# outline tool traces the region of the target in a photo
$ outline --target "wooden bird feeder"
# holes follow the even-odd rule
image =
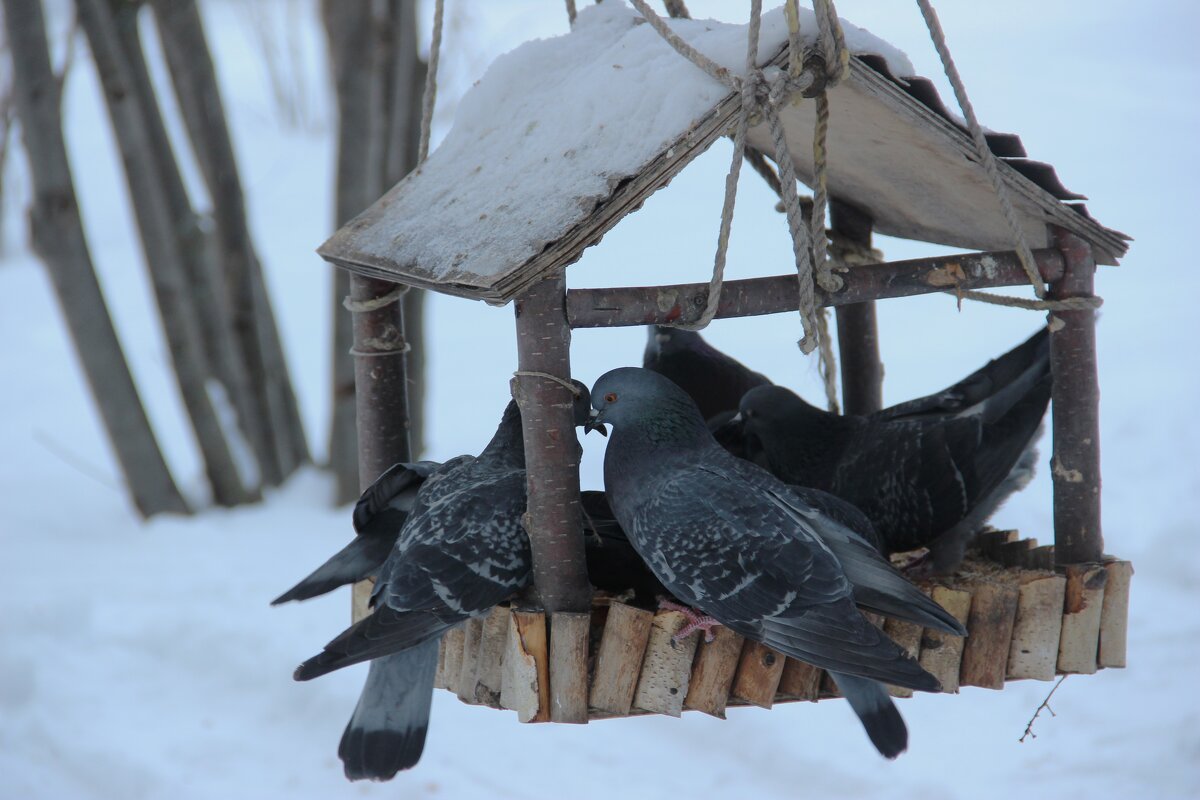
[[[741,99],[713,81],[696,83],[691,63],[661,69],[654,79],[613,67],[613,51],[667,46],[637,20],[604,28],[613,40],[553,73],[522,78],[520,90],[539,102],[518,103],[505,120],[454,131],[427,161],[319,248],[323,258],[357,275],[355,335],[363,480],[367,482],[401,456],[390,400],[403,403],[403,348],[372,350],[388,334],[383,299],[399,285],[413,285],[490,303],[515,305],[518,348],[514,394],[522,409],[528,477],[528,520],[539,609],[503,607],[444,636],[437,681],[465,701],[516,710],[519,720],[575,722],[645,713],[679,714],[688,708],[723,717],[725,707],[833,697],[836,690],[820,671],[718,628],[715,641],[672,640],[683,619],[675,612],[656,613],[593,594],[585,568],[577,455],[569,389],[534,372],[569,380],[571,328],[686,323],[698,319],[708,300],[709,284],[567,290],[564,269],[735,124]],[[1042,546],[1013,532],[984,532],[958,575],[922,587],[969,627],[970,637],[962,640],[891,619],[877,622],[953,693],[962,685],[999,689],[1007,681],[1125,666],[1125,634],[1131,565],[1102,552],[1094,310],[1052,310],[1049,323],[1053,396],[1054,545]],[[831,142],[827,172],[835,233],[869,248],[871,231],[978,251],[960,255],[848,267],[838,292],[817,291],[818,304],[837,308],[845,405],[854,414],[879,409],[881,379],[873,305],[876,299],[1027,284],[998,203],[966,130],[946,109],[928,79],[893,74],[894,61],[858,37],[844,78],[828,92]],[[1128,238],[1095,222],[1048,164],[1029,160],[1016,135],[988,133],[987,140],[1051,298],[1091,298],[1096,264],[1117,264]],[[619,130],[635,106],[653,108],[656,95],[696,109],[661,140],[622,147],[625,164],[597,164],[576,155],[597,143],[596,121],[565,118],[539,94],[551,83],[567,94],[586,91],[598,69],[612,85],[605,124]],[[714,316],[735,317],[796,311],[797,275],[726,281]],[[813,179],[813,103],[797,101],[780,107],[796,173],[804,183]],[[530,152],[518,143],[496,159],[496,135],[555,125],[559,152]],[[771,41],[763,24],[768,68],[788,68],[788,42]],[[530,169],[554,169],[554,183],[530,187]],[[747,143],[768,148],[765,124],[750,128]],[[557,48],[556,39],[523,46]]]

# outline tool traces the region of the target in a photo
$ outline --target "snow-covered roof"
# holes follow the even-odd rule
[[[570,263],[722,135],[737,117],[739,98],[670,48],[635,11],[620,3],[608,2],[584,8],[569,35],[528,42],[497,59],[461,102],[453,128],[429,159],[318,250],[329,261],[363,274],[503,303],[543,276]],[[877,232],[972,249],[1009,249],[1013,242],[987,178],[975,163],[969,135],[943,105],[928,80],[912,77],[913,67],[902,51],[843,20],[852,63],[849,75],[830,92],[829,186],[832,195],[871,214]],[[1125,237],[1090,220],[1083,209],[1060,201],[1080,198],[1063,188],[1049,165],[1028,161],[1016,136],[992,133],[988,139],[1008,167],[1001,167],[1031,246],[1046,246],[1048,221],[1066,227],[1093,243],[1100,263],[1114,263],[1125,251]],[[672,20],[671,27],[697,49],[735,74],[744,75],[746,27],[707,20]],[[814,104],[791,103],[783,115],[798,176],[810,180]],[[781,8],[763,15],[759,63],[786,66],[787,29]],[[771,153],[769,134],[763,125],[750,131],[749,143]],[[816,20],[802,8],[801,29],[815,36]]]

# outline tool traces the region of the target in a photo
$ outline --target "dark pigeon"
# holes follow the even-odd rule
[[[693,400],[670,380],[645,369],[621,368],[605,374],[594,385],[592,399],[598,422],[612,423],[614,430],[605,458],[605,491],[618,521],[649,567],[674,596],[747,638],[829,671],[850,703],[878,751],[892,759],[907,748],[907,730],[882,682],[935,693],[940,684],[856,609],[853,588],[839,559],[817,531],[837,524],[769,473],[722,450],[713,438]]]
[[[786,482],[828,491],[862,510],[878,530],[885,554],[929,547],[931,571],[946,573],[956,569],[972,537],[1007,498],[1032,480],[1036,449],[1051,391],[1047,341],[1039,336],[1027,342],[1031,362],[1004,382],[984,387],[980,372],[942,393],[871,416],[838,416],[811,405],[787,389],[776,386],[755,388],[742,399],[739,417],[745,433],[739,451]]]
[[[323,653],[297,668],[296,679],[305,680],[347,665],[371,659],[367,681],[338,749],[348,779],[386,780],[418,763],[427,730],[439,639],[446,630],[488,610],[531,583],[529,545],[520,521],[526,504],[522,433],[517,405],[511,402],[493,439],[478,458],[462,455],[445,463],[423,462],[393,466],[365,491],[354,510],[355,539],[337,555],[274,602],[305,598],[375,575],[379,578],[371,601],[375,611],[331,642]],[[646,577],[623,577],[634,562],[647,574],[628,542],[598,508],[594,529],[587,539],[590,572],[600,588],[636,588],[653,596]],[[591,410],[586,387],[575,382],[581,393],[576,402],[576,421],[582,425]]]
[[[643,360],[643,367],[658,373],[673,381],[691,397],[706,420],[724,413],[736,413],[741,397],[748,391],[758,386],[771,384],[770,380],[711,346],[697,332],[662,326],[651,326]]]
[[[478,457],[460,456],[432,470],[421,485],[392,550],[380,567],[371,603],[375,610],[328,644],[322,653],[297,667],[296,680],[307,680],[354,663],[373,659],[363,694],[338,747],[349,779],[386,780],[417,763],[423,748],[440,637],[451,628],[484,613],[530,583],[532,565],[528,541],[520,520],[525,508],[525,473],[520,414],[514,401],[509,403],[496,434]],[[356,524],[370,524],[370,514],[358,512],[371,507],[376,513],[393,507],[381,485],[396,476],[393,469],[368,490],[356,510]]]

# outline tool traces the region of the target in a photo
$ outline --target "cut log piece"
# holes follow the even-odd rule
[[[1126,664],[1126,644],[1128,611],[1130,584],[1133,573],[1132,564],[1127,561],[1113,560],[1106,563],[1105,568],[1109,575],[1102,606],[1098,662],[1099,667],[1125,668]]]
[[[652,713],[660,713],[678,717],[682,712],[684,700],[687,694],[692,662],[700,635],[698,630],[677,643],[672,637],[687,624],[687,618],[679,612],[667,611],[656,614],[652,623],[641,672],[633,698],[633,706]]]
[[[614,601],[608,608],[607,619],[598,650],[589,701],[590,706],[600,711],[620,716],[629,714],[648,642],[654,613]]]
[[[501,706],[516,711],[520,722],[541,722],[550,720],[549,705],[549,685],[546,622],[544,613],[515,611],[511,612],[507,643],[502,671]]]
[[[439,686],[456,693],[461,670],[465,633],[463,627],[459,626],[448,631],[443,635],[440,650],[441,655],[439,659],[442,669]]]
[[[1102,564],[1066,565],[1066,585],[1064,599],[1064,612],[1058,654],[1057,671],[1061,673],[1092,674],[1096,672],[1102,608],[1108,574]]]
[[[819,697],[820,688],[823,671],[812,665],[793,658],[787,658],[780,680],[778,688],[778,695],[790,700],[801,700],[815,702]]]
[[[741,636],[721,625],[712,629],[714,636],[713,642],[700,641],[689,681],[689,686],[684,704],[685,708],[698,710],[723,719],[727,702],[739,662],[744,640]]]
[[[1005,544],[1017,541],[1019,537],[1019,533],[1013,530],[999,531],[992,530],[979,533],[976,537],[975,544],[982,556],[993,561],[998,560],[999,548]]]
[[[550,712],[552,721],[579,724],[585,724],[588,720],[588,641],[591,613],[579,613],[559,612],[551,615],[550,656],[549,663],[550,689]]]
[[[923,627],[918,624],[894,619],[886,619],[884,626],[885,633],[911,657],[919,660],[923,631]],[[903,687],[888,685],[888,693],[895,697],[912,697],[913,690]]]
[[[474,691],[476,701],[494,708],[499,708],[502,684],[502,666],[506,648],[510,616],[510,609],[505,606],[496,606],[484,620],[479,653],[479,663]]]
[[[459,675],[456,686],[456,694],[461,701],[471,704],[477,703],[476,696],[476,687],[483,627],[483,619],[472,618],[462,627],[463,633],[463,647]]]
[[[971,607],[968,623],[969,636],[965,641],[960,672],[960,684],[1002,690],[1005,680],[1009,652],[1019,599],[1019,587],[1016,582],[988,582],[973,585]]]
[[[1008,659],[1007,679],[1034,679],[1047,681],[1054,680],[1062,622],[1062,612],[1066,579],[1058,575],[1035,575],[1022,582],[1019,591],[1018,607]]]
[[[756,642],[746,641],[743,646],[731,692],[735,696],[757,706],[769,709],[772,705],[785,667],[786,657],[766,646]]]
[[[922,637],[919,664],[938,679],[944,693],[957,693],[959,688],[959,674],[964,644],[963,638],[949,634],[926,629]],[[971,591],[952,589],[938,585],[933,587],[931,598],[962,623],[967,624],[971,603]]]

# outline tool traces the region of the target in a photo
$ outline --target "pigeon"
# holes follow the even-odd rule
[[[329,643],[322,653],[296,668],[296,680],[307,680],[348,665],[370,659],[367,681],[338,748],[348,779],[388,780],[419,761],[427,731],[439,640],[447,630],[485,612],[531,584],[531,554],[521,520],[526,504],[526,483],[520,414],[515,402],[509,403],[494,437],[478,457],[460,456],[442,464],[427,462],[395,465],[365,491],[354,509],[355,539],[316,571],[276,599],[275,603],[308,598],[376,574],[377,581],[371,602],[375,611]],[[623,536],[617,536],[601,521],[587,541],[592,578],[607,587],[627,584],[620,576],[637,557]],[[585,385],[574,382],[580,393],[576,400],[576,423],[585,423],[590,406]]]
[[[955,635],[966,636],[967,631],[958,620],[913,584],[880,553],[880,538],[868,518],[853,506],[826,492],[799,487],[789,487],[799,500],[824,517],[824,523],[814,531],[838,559],[851,585],[856,605],[861,609]],[[633,603],[649,607],[668,592],[637,554],[617,520],[603,492],[585,491],[582,496],[589,576],[594,586],[614,594],[634,591]]]
[[[882,683],[937,693],[941,684],[856,609],[853,589],[840,560],[816,531],[840,524],[800,498],[793,489],[761,468],[725,452],[712,437],[695,402],[672,381],[650,370],[627,367],[604,373],[592,388],[592,404],[598,410],[591,424],[608,423],[614,428],[603,463],[606,493],[617,520],[650,569],[676,598],[747,638],[829,671],[880,754],[893,759],[907,748],[908,731]]]
[[[724,413],[736,413],[740,399],[748,391],[758,386],[772,384],[770,380],[708,344],[699,333],[682,329],[663,326],[651,326],[643,360],[643,367],[654,371],[673,381],[691,397],[706,420]]]
[[[831,492],[864,512],[879,532],[885,555],[927,547],[931,550],[925,570],[943,575],[957,568],[973,536],[1007,498],[1030,482],[1051,389],[1047,339],[1040,334],[1024,344],[1025,369],[1011,369],[1001,382],[986,367],[948,390],[869,416],[839,416],[812,406],[783,386],[756,387],[743,396],[735,423],[742,426],[742,439],[736,453],[765,467],[785,482]]]

